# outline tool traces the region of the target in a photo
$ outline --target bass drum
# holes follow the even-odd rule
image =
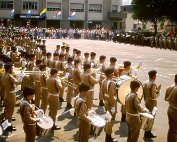
[[[130,86],[131,81],[135,81],[133,80],[139,81],[140,85],[141,84],[139,89],[137,93],[138,94],[138,98],[141,99],[142,99],[143,95],[143,88],[142,83],[138,80],[134,78],[124,75],[122,76],[117,80],[116,85],[118,90],[117,93],[118,101],[123,105],[125,105],[125,100],[127,96],[130,92],[131,91]]]

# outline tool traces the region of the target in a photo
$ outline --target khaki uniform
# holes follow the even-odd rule
[[[47,77],[45,75],[41,75],[40,79],[41,93],[40,91],[42,98],[41,105],[41,109],[45,110],[44,111],[45,113],[47,108],[48,102],[48,89],[46,83]]]
[[[75,95],[78,95],[79,93],[79,83],[81,83],[81,70],[80,72],[79,68],[74,67],[73,74],[73,83],[78,87],[73,91],[75,91]]]
[[[70,65],[69,64],[66,68],[66,72],[69,73],[68,80],[70,83],[73,83],[73,67]],[[67,103],[71,103],[72,96],[73,92],[73,88],[68,85],[67,95],[66,99]]]
[[[94,93],[94,85],[98,83],[100,81],[96,79],[89,73],[85,72],[81,75],[81,82],[82,82],[89,85],[90,87],[89,93],[86,98],[86,104],[89,109],[91,109],[92,105],[93,105]]]
[[[58,71],[63,71],[63,73],[64,75],[66,71],[65,66],[63,61],[58,61],[56,64],[56,69],[60,70]],[[60,91],[59,97],[62,97],[62,99],[64,95],[64,91],[65,85],[66,84],[62,83],[62,89]]]
[[[3,88],[4,88],[5,92],[5,117],[9,122],[11,122],[12,116],[13,115],[16,102],[16,97],[15,84],[19,85],[20,84],[13,76],[8,73],[7,73],[3,75],[1,80]]]
[[[99,67],[100,67],[100,72],[101,76],[100,74],[100,80],[99,84],[100,88],[99,93],[99,100],[103,100],[103,96],[101,88],[102,82],[106,77],[104,74],[104,73],[106,69],[106,65],[101,63],[100,63],[96,66]]]
[[[126,116],[126,120],[128,127],[128,131],[129,129],[128,135],[127,142],[138,142],[139,135],[141,126],[140,114],[139,113],[144,111],[145,110],[141,107],[140,100],[137,95],[138,94],[133,93],[129,93],[126,99],[126,114],[127,112]]]
[[[53,77],[49,77],[51,78],[47,79],[47,82],[46,82],[48,90],[49,96],[48,98],[49,102],[49,109],[50,107],[49,115],[53,120],[55,124],[55,122],[57,113],[59,102],[59,92],[61,91],[62,87],[61,83],[55,78]]]
[[[145,101],[145,105],[147,109],[151,112],[152,112],[154,107],[157,107],[157,99],[159,91],[157,88],[157,86],[154,81],[147,81],[149,82],[145,82],[143,86],[144,86],[143,89],[144,87],[144,92],[146,92],[144,97]],[[151,132],[154,123],[155,117],[155,115],[153,121],[152,119],[152,124],[150,130]]]
[[[157,99],[159,91],[157,88],[157,86],[155,82],[153,81],[149,81],[145,82],[143,86],[144,86],[144,91],[147,92],[145,98],[144,97],[145,101],[145,105],[147,109],[148,109],[151,113],[153,109],[156,105],[157,107]]]
[[[173,84],[172,86],[168,87],[166,91],[165,98],[165,100],[169,102],[168,113],[167,111],[169,123],[169,128],[167,138],[167,142],[176,142],[177,140],[177,85],[174,86]]]
[[[77,142],[88,142],[90,131],[91,126],[90,124],[90,120],[87,118],[88,108],[86,104],[86,103],[82,97],[78,97],[76,101],[75,111],[76,110],[77,110],[76,113],[78,117],[78,121],[79,133],[79,141]]]
[[[114,111],[111,111],[112,108],[114,108],[114,110],[116,110],[116,100],[114,98],[116,94],[116,87],[114,83],[109,79],[107,78],[103,80],[101,88],[103,95],[103,96],[105,103],[105,110],[108,111],[109,111],[110,115],[111,113],[112,119],[111,121],[106,123],[105,129],[106,135],[111,135],[112,133],[112,129],[114,122],[116,114],[116,111],[112,112]]]
[[[33,115],[33,111],[28,100],[24,99],[25,100],[22,100],[20,107],[20,113],[22,120],[24,124],[23,127],[25,134],[25,142],[35,142],[36,132],[36,120],[35,120]]]

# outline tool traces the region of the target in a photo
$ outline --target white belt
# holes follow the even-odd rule
[[[105,97],[109,97],[109,94],[105,94]]]
[[[148,98],[146,99],[153,100],[157,100],[157,97],[156,99]]]
[[[129,114],[129,115],[139,117],[141,115],[139,114],[132,114],[128,112],[126,113]]]
[[[53,94],[49,93],[49,95],[53,96],[57,96],[58,98],[59,94]]]
[[[17,91],[15,89],[14,91],[10,91],[9,93],[16,93]]]
[[[171,105],[169,106],[172,107],[172,108],[177,110],[177,107],[175,107]]]
[[[94,91],[94,89],[90,89],[89,91]]]
[[[41,89],[49,89],[46,87],[41,87]]]

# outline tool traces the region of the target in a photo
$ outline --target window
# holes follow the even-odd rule
[[[102,11],[102,5],[100,4],[89,4],[89,12],[94,12],[101,13]]]
[[[24,0],[23,5],[23,10],[37,10],[38,9],[37,6],[37,2],[25,2]]]
[[[84,12],[84,4],[74,3],[70,3],[70,12],[76,11],[77,12]]]
[[[13,7],[13,1],[0,1],[0,9],[12,9]]]
[[[48,2],[47,5],[47,11],[56,11],[61,10],[61,3],[52,2]]]
[[[118,10],[118,6],[116,5],[112,5],[112,12],[117,12]]]

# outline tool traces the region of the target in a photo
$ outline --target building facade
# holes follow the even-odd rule
[[[123,30],[125,29],[125,25],[126,13],[122,12],[121,9],[122,4],[122,0],[0,0],[0,18],[1,23],[8,24],[9,21],[13,22],[16,26],[24,26],[24,25],[28,19],[26,18],[26,14],[28,10],[31,10],[31,14],[30,18],[31,24],[34,28],[36,26],[40,27],[44,27],[67,28],[93,28],[101,26],[102,27],[110,28],[114,29]],[[39,16],[40,12],[45,8],[47,9],[47,17],[44,19],[40,19]],[[60,17],[54,18],[58,10],[62,10],[62,14]],[[73,19],[68,19],[68,16],[74,11],[75,11],[75,15]],[[13,18],[10,17],[10,13],[13,8],[15,10],[15,14]]]

